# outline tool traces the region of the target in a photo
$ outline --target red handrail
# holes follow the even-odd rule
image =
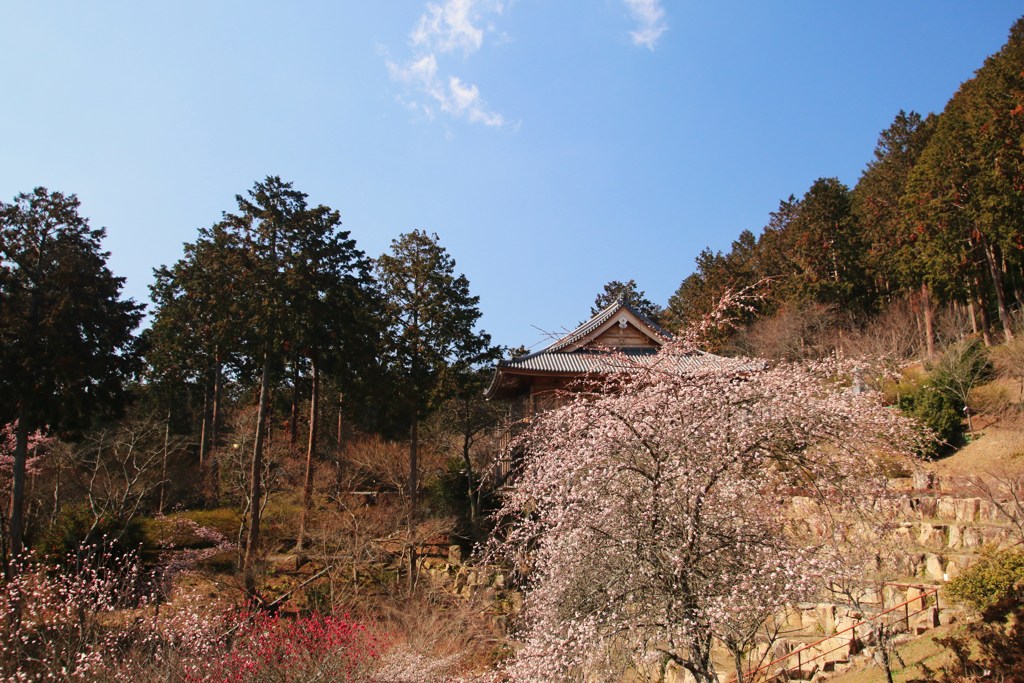
[[[797,670],[802,669],[804,662],[800,656],[803,652],[848,632],[853,631],[863,625],[877,620],[901,608],[905,608],[903,617],[909,622],[910,617],[921,613],[929,608],[925,604],[927,598],[936,595],[936,607],[938,607],[938,586],[931,587],[917,584],[899,584],[893,583],[888,585],[905,588],[929,588],[925,592],[871,617],[863,620],[831,635],[797,649],[766,664],[760,666],[744,674],[744,681],[749,682],[755,680],[758,675],[795,656],[798,658]],[[845,643],[826,651],[822,652],[807,660],[808,664],[833,652],[849,645]],[[922,606],[913,613],[909,612],[909,604],[920,600]],[[735,683],[737,677],[735,673],[727,680],[727,683]],[[790,669],[783,667],[782,672],[788,673]]]

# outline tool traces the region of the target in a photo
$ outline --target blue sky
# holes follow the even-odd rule
[[[39,185],[77,195],[94,226],[107,226],[111,269],[127,279],[125,293],[146,302],[153,267],[179,259],[182,245],[235,206],[233,197],[267,175],[281,175],[317,202],[335,207],[363,250],[377,257],[399,233],[418,228],[437,233],[481,299],[482,325],[499,344],[531,346],[585,318],[595,295],[608,280],[633,278],[655,303],[665,304],[705,246],[725,250],[742,229],[759,230],[782,197],[802,194],[817,177],[836,176],[852,187],[870,157],[878,134],[901,109],[939,112],[960,83],[1005,42],[1010,26],[1023,11],[1019,1],[705,2],[658,0],[414,0],[307,2],[8,2],[0,26],[0,65],[6,78],[0,94],[0,199]]]

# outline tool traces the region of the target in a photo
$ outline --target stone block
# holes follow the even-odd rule
[[[933,518],[936,516],[937,506],[937,499],[932,496],[925,496],[914,499],[914,505],[917,517],[922,518]]]
[[[836,631],[837,637],[852,639],[856,637],[853,628],[861,619],[848,615],[838,616],[836,623]]]
[[[794,606],[791,606],[786,608],[784,616],[785,629],[789,630],[796,629],[800,629],[803,627],[802,610]]]
[[[875,643],[875,635],[874,631],[869,623],[863,623],[858,626],[855,629],[857,640],[863,647],[872,647]]]
[[[943,580],[945,572],[945,564],[942,557],[934,553],[927,553],[925,556],[925,562],[924,573],[927,578],[933,580]]]
[[[922,523],[918,541],[920,545],[930,548],[943,548],[947,546],[948,529],[947,525],[941,524],[936,524]]]
[[[1004,545],[1010,537],[1009,530],[1003,527],[989,526],[989,527],[980,527],[983,543],[989,545]]]
[[[948,579],[952,579],[961,574],[976,560],[976,556],[970,555],[953,555],[948,558],[945,571]]]
[[[463,557],[461,545],[450,545],[448,549],[448,562],[453,565],[461,565],[463,562]]]
[[[853,647],[854,638],[852,633],[847,633],[840,636],[834,636],[822,642],[816,649],[820,650],[822,656],[820,661],[824,663],[831,663],[843,661],[847,661],[853,652],[855,651]]]
[[[923,606],[923,604],[919,602],[913,602],[920,598],[924,592],[923,589],[916,586],[909,586],[906,591],[905,598],[909,605],[911,611]]]
[[[955,520],[961,522],[973,523],[979,521],[979,516],[981,499],[977,498],[955,499]]]
[[[820,627],[823,633],[830,634],[835,632],[836,618],[836,609],[834,605],[828,604],[819,604],[814,611],[817,623]]]
[[[800,629],[811,631],[818,631],[820,628],[820,624],[816,609],[812,609],[802,610],[800,611],[801,623]]]
[[[910,545],[913,537],[913,525],[909,523],[901,523],[901,525],[893,530],[894,541],[901,545]]]
[[[674,662],[670,662],[666,668],[664,678],[664,683],[695,683],[695,679],[691,673],[687,670]]]
[[[791,502],[793,511],[798,518],[814,518],[818,510],[818,505],[814,499],[806,496],[794,496]]]
[[[1003,522],[1008,521],[997,505],[991,501],[983,499],[980,502],[979,521],[995,522]]]
[[[888,626],[890,633],[897,634],[902,634],[908,632],[909,626],[904,618],[897,618],[893,617],[893,619]]]
[[[912,475],[912,485],[915,490],[921,491],[934,489],[936,484],[937,478],[935,473],[922,470],[916,470]]]
[[[421,567],[429,571],[447,572],[449,565],[445,560],[432,557],[425,557],[420,562]]]
[[[821,668],[818,660],[810,661],[803,661],[802,657],[799,661],[792,657],[790,661],[787,665],[787,669],[790,679],[803,680],[810,681]]]
[[[893,605],[902,603],[905,599],[905,594],[903,588],[893,585],[885,585],[883,588],[883,597],[885,605]]]
[[[924,561],[924,554],[920,553],[906,553],[896,559],[902,572],[901,573],[908,576],[917,576],[923,571]]]
[[[933,517],[950,521],[957,521],[957,516],[956,499],[945,497],[937,499]]]
[[[972,549],[980,547],[983,543],[982,533],[979,528],[975,526],[967,526],[962,529],[960,543],[960,549]]]
[[[948,528],[948,536],[947,547],[954,549],[959,549],[962,545],[962,541],[963,527],[958,525],[950,525]]]
[[[784,638],[781,638],[772,644],[769,661],[775,661],[787,655],[794,649],[792,643],[788,640]]]
[[[910,517],[915,515],[915,510],[913,500],[910,496],[904,495],[898,498],[898,508],[901,514],[906,517]]]

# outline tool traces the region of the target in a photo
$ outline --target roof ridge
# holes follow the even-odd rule
[[[608,320],[614,312],[626,304],[623,302],[615,301],[610,304],[595,314],[588,320],[580,324],[577,328],[544,349],[545,352],[557,351],[571,344]]]
[[[620,295],[617,299],[572,331],[562,337],[552,344],[545,348],[542,352],[556,352],[574,343],[605,323],[616,312],[624,308],[634,315],[638,320],[648,326],[653,332],[667,341],[673,340],[673,335],[625,300],[625,297]]]

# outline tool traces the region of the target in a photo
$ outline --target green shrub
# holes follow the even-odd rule
[[[929,380],[933,385],[958,396],[961,400],[965,400],[971,389],[987,382],[994,377],[994,369],[989,351],[978,338],[968,338],[949,346],[931,370]]]
[[[469,504],[467,496],[467,481],[462,458],[456,457],[450,459],[443,470],[426,482],[424,488],[424,505],[433,514],[441,516],[450,516],[468,520],[469,512]]]
[[[935,455],[943,446],[954,447],[963,444],[963,403],[948,393],[941,390],[929,381],[916,386],[901,385],[902,392],[898,394],[897,405],[901,412],[920,421],[936,435],[939,443],[934,446],[929,453],[921,454],[928,456]]]
[[[97,545],[112,541],[117,543],[120,547],[130,549],[137,548],[143,540],[142,527],[138,520],[133,519],[125,523],[115,519],[101,518],[97,521],[89,508],[83,505],[77,505],[63,508],[48,528],[41,535],[33,546],[44,558],[59,562],[70,555],[76,555],[84,545]]]
[[[1012,595],[1015,586],[1024,581],[1024,550],[1014,549],[1012,550],[990,551],[984,555],[980,561],[952,580],[946,588],[946,594],[955,601],[967,604],[980,612],[988,610]]]

